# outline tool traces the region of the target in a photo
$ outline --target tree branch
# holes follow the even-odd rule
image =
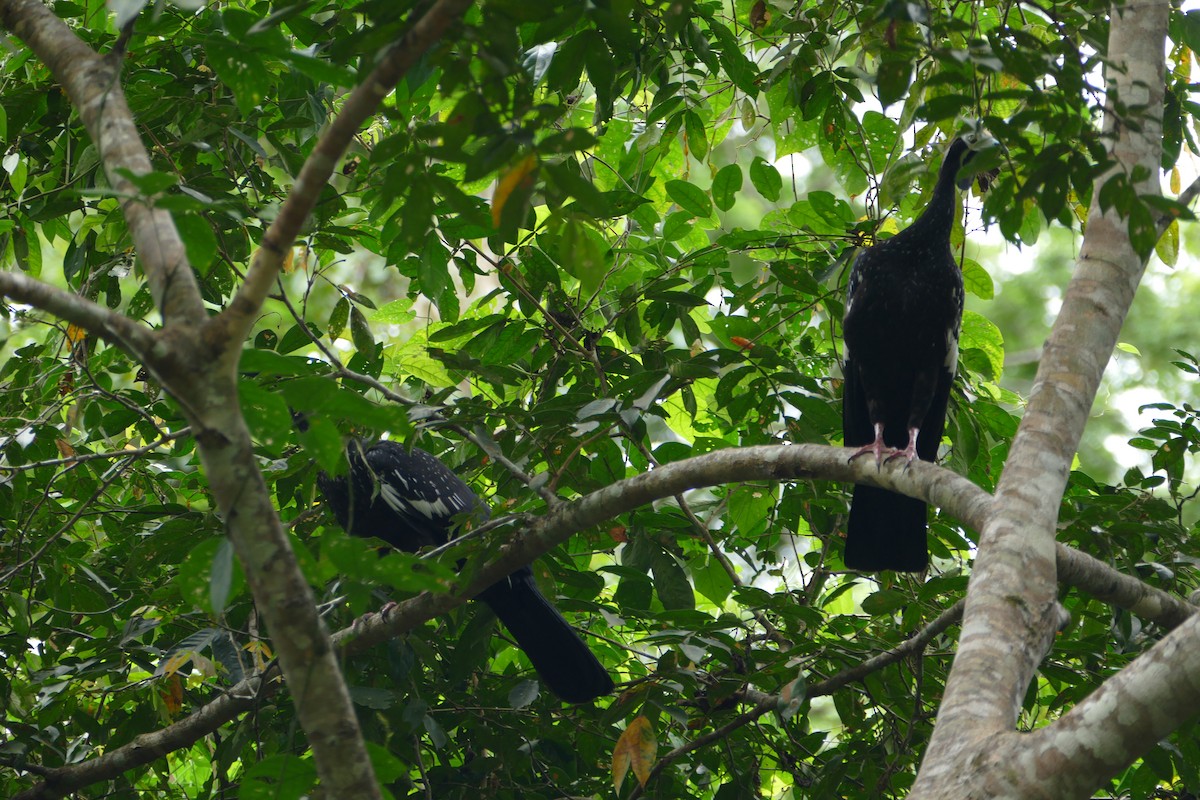
[[[157,341],[156,333],[150,328],[76,294],[56,288],[20,272],[0,271],[0,296],[40,309],[81,328],[120,348],[140,361],[144,361],[152,351]]]
[[[1200,712],[1200,660],[1194,656],[1200,636],[1200,617],[1193,616],[1101,686],[1057,721],[1013,742],[1006,755],[1019,761],[1018,774],[1036,775],[1040,797],[1086,797],[1109,784],[1111,778]],[[1005,771],[1011,763],[1004,760]]]
[[[199,323],[207,316],[181,239],[169,213],[154,208],[122,170],[139,176],[153,171],[153,166],[140,138],[119,82],[119,59],[102,58],[84,43],[41,0],[0,0],[0,23],[24,41],[62,85],[96,145],[109,182],[119,196],[125,220],[156,303],[167,326],[176,322]]]
[[[1168,630],[1176,628],[1197,613],[1197,607],[1160,589],[1150,586],[1137,578],[1120,572],[1091,556],[1057,542],[1056,547],[1057,576],[1060,583],[1076,587],[1103,602],[1129,611],[1141,619],[1152,622]]]
[[[809,699],[830,694],[921,651],[935,638],[961,619],[964,601],[960,600],[944,611],[917,634],[893,648],[808,687],[804,696]],[[722,741],[735,730],[753,722],[773,710],[780,708],[781,698],[776,694],[767,694],[750,689],[743,693],[742,700],[754,703],[752,708],[742,713],[721,727],[676,748],[657,761],[648,776],[647,785],[671,763],[689,753],[715,742]],[[629,800],[636,800],[644,794],[643,787],[638,785],[631,794]]]
[[[350,93],[337,117],[321,137],[303,166],[292,190],[281,207],[278,215],[263,237],[261,246],[253,257],[244,282],[228,306],[213,323],[224,325],[228,339],[240,342],[247,335],[278,276],[284,258],[309,216],[336,165],[365,121],[376,112],[380,103],[419,58],[441,38],[449,27],[471,6],[473,0],[439,0],[394,44],[368,77]]]
[[[1158,195],[1168,4],[1162,1],[1128,5],[1112,5],[1106,66],[1105,136],[1112,142],[1113,167],[1098,177],[1077,266],[1041,360],[1030,397],[997,489],[991,517],[981,532],[981,544],[971,576],[959,652],[953,664],[936,725],[911,797],[964,796],[975,777],[961,766],[994,746],[992,738],[1013,730],[1027,686],[1051,642],[1060,616],[1056,595],[1054,528],[1070,468],[1102,377],[1147,260],[1132,248],[1128,221],[1099,207],[1105,183],[1117,179],[1129,182],[1139,196]],[[1122,116],[1140,109],[1136,124],[1126,124]]]

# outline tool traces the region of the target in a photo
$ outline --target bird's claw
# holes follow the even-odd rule
[[[905,458],[905,469],[909,468],[912,462],[917,456],[915,449],[915,445],[911,444],[904,449],[894,449],[884,460],[884,464],[898,458]]]
[[[862,446],[849,456],[848,462],[852,462],[859,457],[869,453],[874,455],[877,467],[881,466],[885,460],[889,460],[901,452],[885,445],[882,440],[877,440],[867,445]]]

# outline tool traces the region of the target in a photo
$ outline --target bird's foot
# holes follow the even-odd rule
[[[897,458],[905,458],[905,467],[910,466],[913,460],[917,458],[916,446],[919,429],[910,427],[908,445],[902,450],[897,448],[885,458],[886,463]]]
[[[856,459],[867,454],[873,454],[876,462],[877,466],[881,465],[885,459],[889,460],[897,455],[900,452],[885,445],[881,438],[867,445],[861,447],[849,456],[848,462],[852,462]]]
[[[873,442],[867,445],[861,447],[849,457],[848,462],[851,462],[857,458],[868,453],[873,454],[878,468],[882,465],[885,453],[890,458],[896,453],[895,449],[888,446],[884,443],[883,428],[883,423],[874,423],[875,438]]]
[[[895,449],[883,459],[885,464],[895,459],[904,458],[906,468],[910,465],[917,456],[915,448],[915,444],[911,443],[904,449]]]

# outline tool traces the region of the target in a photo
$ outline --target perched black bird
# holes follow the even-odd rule
[[[483,522],[490,512],[470,487],[436,458],[420,448],[406,449],[398,443],[385,440],[369,445],[352,440],[347,449],[349,476],[331,477],[322,472],[317,479],[318,487],[343,529],[355,536],[376,537],[401,550],[410,551],[447,542],[462,521]],[[607,672],[555,607],[540,592],[528,565],[482,591],[476,598],[486,604],[504,624],[551,691],[566,702],[581,703],[612,692],[614,685]]]
[[[845,347],[843,421],[845,445],[860,447],[851,459],[871,452],[878,463],[887,458],[934,460],[943,434],[949,395],[956,368],[963,303],[962,274],[953,257],[949,241],[956,208],[955,187],[968,189],[971,181],[957,182],[957,174],[975,153],[966,139],[958,138],[948,148],[928,207],[906,230],[859,253],[850,276],[843,328]],[[928,566],[926,503],[872,486],[855,486],[847,528],[845,563],[850,569],[920,571]]]

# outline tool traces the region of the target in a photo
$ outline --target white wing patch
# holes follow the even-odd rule
[[[946,337],[947,353],[945,363],[945,367],[952,375],[956,371],[958,355],[958,339],[959,333],[957,326],[947,329]]]
[[[446,519],[454,515],[442,499],[431,502],[415,499],[409,499],[410,506],[429,519]]]
[[[418,497],[402,495],[398,489],[397,483],[405,489],[410,489],[409,482],[402,473],[393,470],[389,472],[386,480],[378,481],[380,495],[390,508],[402,516],[408,516],[415,511],[429,520],[446,520],[466,510],[467,506],[462,498],[455,494],[438,497],[432,501]]]
[[[954,286],[952,294],[958,310],[957,321],[947,331],[947,342],[945,368],[952,375],[956,372],[960,337],[962,311],[964,303],[964,293],[962,285]]]

